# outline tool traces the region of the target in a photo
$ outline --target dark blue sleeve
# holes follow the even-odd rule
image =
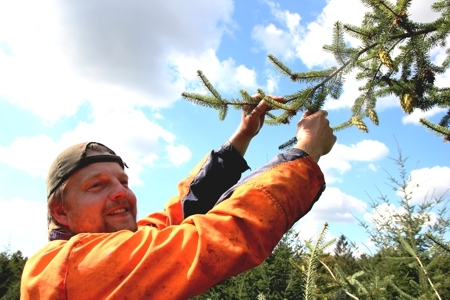
[[[209,211],[216,203],[222,194],[239,181],[243,172],[249,169],[246,161],[234,147],[227,140],[218,151],[211,151],[210,155],[192,182],[190,186],[189,192],[182,200],[184,219],[195,214],[203,214]]]

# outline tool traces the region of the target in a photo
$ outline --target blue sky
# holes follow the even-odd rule
[[[177,192],[176,185],[205,154],[221,145],[233,132],[239,122],[240,112],[232,109],[224,121],[219,121],[217,111],[189,103],[179,96],[185,91],[201,91],[195,71],[202,70],[223,97],[239,97],[239,90],[244,89],[253,95],[259,87],[270,94],[287,95],[301,88],[280,75],[268,62],[267,55],[272,53],[295,71],[324,68],[334,64],[333,57],[321,50],[322,45],[330,43],[333,23],[338,20],[359,25],[365,9],[358,0],[339,1],[233,1],[229,0],[163,1],[58,1],[0,0],[0,193],[0,247],[23,251],[27,257],[47,242],[45,178],[49,166],[56,155],[67,146],[86,140],[96,140],[114,149],[127,162],[132,188],[138,196],[138,218],[162,208],[165,202]],[[326,220],[330,222],[330,236],[345,235],[356,243],[370,245],[354,217],[369,220],[376,215],[367,204],[370,195],[376,199],[380,190],[396,199],[395,193],[387,184],[387,172],[397,175],[392,159],[398,156],[398,146],[409,159],[407,165],[419,187],[415,191],[413,201],[418,203],[433,191],[438,196],[448,190],[450,181],[449,145],[420,126],[417,120],[423,115],[437,122],[444,114],[444,110],[416,111],[407,117],[401,110],[397,99],[392,97],[378,100],[379,126],[369,125],[368,135],[352,128],[337,132],[338,139],[333,151],[318,162],[326,175],[327,189],[312,211],[296,225],[305,239],[313,236]],[[265,126],[249,147],[246,158],[253,170],[279,153],[278,146],[295,135],[295,124],[281,126]],[[357,96],[358,83],[349,75],[341,99],[328,101],[325,105],[332,126],[345,121],[351,116],[349,108]],[[425,22],[436,18],[428,0],[414,0],[409,12],[414,20]],[[445,50],[436,47],[430,55],[435,62],[442,61]],[[448,86],[449,72],[436,78],[436,85]]]

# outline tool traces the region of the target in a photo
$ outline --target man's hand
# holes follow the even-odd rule
[[[265,114],[270,108],[264,100],[261,100],[253,109],[249,114],[245,114],[249,106],[244,106],[242,110],[241,122],[235,132],[229,140],[235,149],[236,149],[243,157],[249,145],[252,138],[257,135],[263,126],[265,117]],[[276,101],[283,102],[284,98],[277,96],[266,95]],[[262,97],[258,94],[251,96],[255,99],[259,99]]]
[[[320,110],[315,113],[307,112],[304,115],[297,125],[297,143],[295,147],[303,150],[309,154],[317,163],[320,157],[330,152],[337,139],[329,125],[329,120],[326,118],[328,114],[325,110]]]

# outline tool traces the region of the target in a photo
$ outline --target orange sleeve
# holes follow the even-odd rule
[[[310,157],[302,157],[297,159],[272,165],[235,187],[227,197],[205,214],[195,214],[182,221],[179,225],[169,226],[160,229],[150,226],[140,226],[137,232],[124,231],[108,234],[79,234],[67,241],[52,242],[39,253],[28,260],[22,280],[22,291],[23,299],[33,299],[35,295],[47,299],[78,299],[81,294],[84,299],[187,299],[203,292],[224,279],[242,272],[258,265],[268,256],[286,231],[300,218],[309,211],[324,189],[324,177],[317,164]]]
[[[205,163],[208,157],[208,154],[196,166],[185,179],[184,179],[177,185],[178,192],[177,196],[172,197],[166,204],[163,211],[153,213],[138,221],[138,226],[152,226],[161,229],[171,225],[176,225],[181,223],[184,217],[183,215],[182,202],[183,197],[189,193],[190,186],[195,177],[199,172]]]

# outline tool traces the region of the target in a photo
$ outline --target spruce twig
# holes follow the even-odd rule
[[[364,132],[368,132],[368,128],[363,119],[368,116],[375,125],[380,124],[376,109],[377,98],[392,95],[396,96],[405,112],[409,114],[416,109],[428,110],[436,106],[450,108],[449,88],[437,88],[434,84],[436,74],[443,74],[450,66],[450,53],[447,48],[447,56],[439,67],[430,61],[430,50],[437,45],[445,45],[447,38],[450,34],[450,28],[447,17],[450,13],[450,7],[442,2],[434,3],[432,8],[441,14],[436,20],[428,23],[416,23],[410,20],[407,10],[412,0],[407,1],[399,0],[395,6],[388,1],[378,0],[362,0],[372,11],[366,14],[360,27],[335,22],[331,45],[324,45],[323,49],[332,53],[336,57],[337,66],[321,70],[315,70],[304,72],[294,72],[274,55],[269,54],[268,59],[279,72],[294,82],[308,85],[292,95],[286,95],[286,103],[279,105],[272,103],[274,110],[281,111],[280,115],[270,114],[266,122],[271,125],[289,124],[292,117],[299,111],[309,111],[314,112],[321,109],[327,96],[338,100],[341,93],[344,76],[354,69],[358,71],[356,78],[367,82],[360,87],[361,94],[352,107],[352,115],[348,120],[332,127],[335,131],[354,126]],[[251,104],[246,97],[242,100],[225,100],[214,88],[202,72],[198,70],[198,75],[204,87],[212,96],[200,96],[184,92],[182,96],[195,104],[200,104],[219,110],[220,120],[224,119],[227,113],[225,106],[231,105],[237,108]],[[450,141],[450,116],[448,112],[438,125],[424,119],[420,121],[425,127],[446,141]],[[344,40],[344,32],[360,40],[362,45],[357,49],[348,47]],[[296,142],[295,137],[278,148],[283,149],[291,146]]]

